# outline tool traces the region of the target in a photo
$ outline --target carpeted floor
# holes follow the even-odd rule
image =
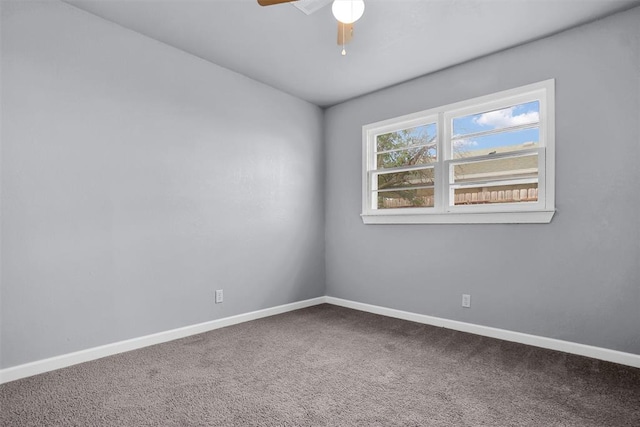
[[[640,426],[640,369],[355,311],[330,305],[320,305],[106,358],[0,385],[0,426],[454,426]]]

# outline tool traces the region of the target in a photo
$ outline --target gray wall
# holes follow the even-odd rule
[[[3,126],[2,101],[3,97],[2,84],[2,51],[1,47],[3,38],[2,33],[3,33],[2,29],[1,20],[0,21],[0,225],[2,220],[2,184],[1,180],[2,174],[2,132]],[[0,370],[2,367],[2,354],[3,350],[2,335],[2,271],[2,240],[2,227],[0,226]],[[0,17],[2,16],[3,10],[3,1],[0,0]]]
[[[640,154],[640,7],[530,44],[482,58],[338,105],[326,111],[326,252],[327,295],[403,310],[640,354],[640,193],[638,189]],[[556,78],[557,213],[550,225],[365,225],[361,222],[361,127],[365,124],[551,78]],[[461,309],[461,293],[472,294],[472,308]]]
[[[122,340],[325,294],[324,253],[322,110],[312,105],[59,2],[2,2],[2,249],[1,368]],[[226,302],[214,306],[214,290],[223,288]]]
[[[452,319],[626,351],[640,354],[640,192],[633,190],[639,178],[640,102],[640,8],[550,38],[477,60],[333,107],[324,114],[314,106],[58,2],[1,2],[1,171],[0,364],[2,368],[138,336],[325,294],[329,295]],[[361,125],[549,78],[557,79],[557,214],[550,225],[363,225],[360,219]],[[460,294],[472,293],[472,309],[460,308]],[[225,289],[225,303],[213,305],[213,290]],[[326,202],[326,235],[322,206]]]

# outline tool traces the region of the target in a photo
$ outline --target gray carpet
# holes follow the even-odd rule
[[[320,305],[114,356],[0,385],[1,426],[429,426],[640,426],[640,369],[369,314],[329,305]]]

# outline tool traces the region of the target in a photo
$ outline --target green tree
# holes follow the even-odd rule
[[[378,169],[385,169],[433,163],[436,159],[437,153],[434,144],[436,135],[430,135],[426,126],[415,128],[407,129],[380,135],[376,138],[378,156],[377,161]],[[387,173],[378,175],[378,190],[398,188],[400,190],[384,192],[385,197],[402,198],[408,200],[414,206],[422,206],[424,202],[423,198],[419,196],[419,190],[406,188],[417,184],[428,185],[434,184],[433,169],[418,169],[409,171]],[[379,206],[383,196],[379,195]]]

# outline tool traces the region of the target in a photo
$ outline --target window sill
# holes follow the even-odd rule
[[[401,213],[403,214],[361,214],[364,224],[520,224],[535,223],[539,224],[550,223],[556,210],[549,211],[529,211],[507,212],[493,212],[489,213],[477,212],[471,213],[467,212],[459,213],[421,214]]]

